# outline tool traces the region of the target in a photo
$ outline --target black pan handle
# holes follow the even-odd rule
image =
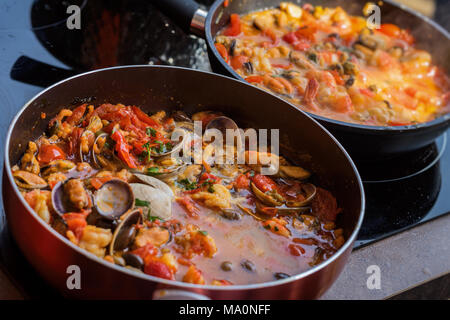
[[[189,33],[193,32],[192,28],[198,28],[195,25],[196,15],[198,15],[201,10],[196,2],[192,0],[152,0],[152,4],[154,4],[160,11],[166,15],[178,25],[184,32]],[[206,17],[206,12],[204,14]]]

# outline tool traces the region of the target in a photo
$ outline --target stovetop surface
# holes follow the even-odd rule
[[[60,73],[66,74],[115,65],[134,64],[158,64],[177,65],[210,71],[204,40],[186,35],[152,7],[149,1],[133,0],[124,1],[88,0],[70,1],[71,5],[79,3],[82,9],[81,30],[72,30],[71,34],[65,26],[65,1],[3,0],[0,4],[0,106],[2,114],[0,118],[0,143],[4,145],[6,132],[15,113],[30,99],[42,89],[39,85],[48,85],[52,83],[52,75]],[[411,154],[406,154],[382,163],[356,163],[363,179],[366,195],[366,209],[365,218],[355,246],[360,247],[450,212],[450,149],[447,143],[447,132],[433,144]],[[0,268],[6,272],[27,297],[46,297],[59,298],[58,294],[48,287],[23,257],[10,235],[2,206],[0,214]],[[42,71],[36,60],[56,67],[47,73]],[[213,0],[202,0],[202,5],[210,5]],[[0,156],[3,162],[4,150],[0,147]],[[104,52],[117,52],[113,56]]]

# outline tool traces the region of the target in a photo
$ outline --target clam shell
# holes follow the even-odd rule
[[[149,202],[149,207],[151,216],[155,216],[161,219],[166,220],[171,218],[172,214],[172,201],[170,196],[165,192],[159,189],[153,187],[146,184],[135,183],[131,183],[130,186],[133,191],[135,198],[141,200]]]
[[[132,189],[128,183],[120,179],[111,179],[103,184],[96,192],[94,198],[94,205],[98,213],[104,217],[113,220],[118,218],[126,212],[134,207],[135,198]]]
[[[140,209],[136,209],[127,213],[123,218],[121,222],[117,227],[114,232],[112,240],[109,249],[110,256],[114,256],[114,252],[123,250],[128,247],[132,244],[136,235],[136,228],[135,226],[143,221],[142,216]]]
[[[172,189],[164,182],[154,177],[138,173],[133,174],[142,182],[152,187],[160,190],[167,194],[171,199],[172,201],[174,198],[174,194]]]

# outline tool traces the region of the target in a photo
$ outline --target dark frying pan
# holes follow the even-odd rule
[[[354,158],[371,159],[388,158],[402,152],[413,151],[431,143],[450,126],[450,113],[429,122],[416,125],[392,127],[368,126],[348,123],[310,114],[330,130],[342,143]],[[215,48],[214,43],[215,36],[229,21],[230,14],[235,13],[242,14],[257,10],[278,6],[281,0],[230,0],[228,7],[223,7],[224,0],[216,0],[207,13],[200,9],[193,0],[153,0],[153,3],[183,28],[186,32],[190,32],[205,38],[207,42],[210,61],[213,71],[231,76],[240,80],[244,81],[221,57]],[[434,62],[450,74],[450,36],[448,32],[429,19],[412,11],[403,6],[384,0],[381,9],[381,15],[382,23],[393,23],[410,30],[415,37],[419,47],[431,52]],[[333,7],[340,6],[353,15],[361,15],[366,1],[348,0],[309,0],[311,4]],[[302,0],[289,0],[295,3],[302,3]]]
[[[347,261],[362,221],[364,209],[364,194],[361,180],[351,159],[337,141],[318,123],[289,104],[264,91],[233,79],[214,74],[176,67],[148,66],[129,66],[98,70],[75,76],[52,86],[37,95],[22,108],[13,120],[6,140],[5,161],[3,179],[3,199],[9,226],[15,239],[26,257],[45,279],[66,296],[78,298],[102,298],[147,299],[160,296],[158,292],[174,298],[257,299],[284,299],[317,298],[327,290],[338,276]],[[47,127],[48,120],[55,116],[61,108],[87,100],[95,99],[94,104],[108,102],[140,105],[146,112],[154,112],[163,109],[169,112],[182,109],[189,113],[207,109],[221,111],[237,120],[240,126],[271,129],[280,128],[280,153],[315,172],[319,184],[331,190],[336,196],[343,211],[336,223],[343,228],[347,241],[331,258],[309,270],[280,281],[246,285],[226,286],[204,286],[172,281],[130,271],[97,258],[76,246],[46,224],[34,213],[21,195],[13,179],[10,167],[18,161],[25,151],[28,141],[36,139]],[[81,290],[69,290],[66,283],[69,275],[66,271],[70,265],[80,266],[81,275]],[[42,120],[40,114],[46,112],[47,120]]]

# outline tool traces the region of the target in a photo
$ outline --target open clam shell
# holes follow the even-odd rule
[[[94,205],[98,213],[102,216],[108,219],[113,220],[118,218],[134,207],[135,198],[133,191],[128,183],[120,179],[111,179],[103,184],[96,192],[94,198]]]
[[[152,150],[151,155],[153,157],[161,157],[169,155],[173,153],[178,152],[182,149],[186,141],[189,134],[186,130],[180,127],[176,127],[172,132],[172,137],[171,135],[172,143],[173,147],[169,150],[168,151],[159,153]]]
[[[121,160],[118,160],[111,149],[106,148],[104,144],[109,136],[107,133],[101,133],[95,138],[91,154],[93,165],[98,169],[105,168],[108,170],[114,170],[122,166]],[[102,141],[103,143],[99,143]]]
[[[164,182],[154,177],[138,173],[134,173],[134,176],[140,180],[142,182],[154,188],[158,189],[162,191],[166,194],[173,200],[174,198],[174,194],[172,189]]]
[[[70,197],[65,190],[65,185],[70,181],[77,178],[70,178],[66,180],[58,182],[53,188],[51,195],[52,205],[56,213],[61,216],[68,212],[76,212],[84,208],[79,208],[75,207],[73,203],[70,202]],[[92,206],[92,196],[88,190],[84,189],[87,198],[85,208],[89,208]]]
[[[213,129],[219,130],[222,134],[223,135],[225,144],[230,145],[235,145],[235,141],[227,141],[229,140],[224,138],[226,138],[226,133],[227,129],[232,130],[234,130],[235,135],[237,138],[237,145],[240,149],[243,144],[243,140],[238,126],[235,121],[228,117],[224,116],[220,116],[213,119],[206,125],[205,130],[205,134],[207,134],[207,131]]]
[[[142,202],[149,203],[144,208],[144,214],[149,214],[152,216],[157,217],[163,220],[171,219],[172,213],[172,200],[170,196],[165,192],[159,189],[146,184],[136,183],[131,183],[130,186],[133,191],[135,198],[141,200]]]
[[[280,194],[279,197],[275,197],[274,194],[265,193],[258,189],[258,188],[252,181],[251,186],[252,190],[256,197],[265,204],[269,206],[281,206],[284,202],[284,198],[283,200]]]
[[[136,225],[142,223],[143,219],[142,214],[140,209],[136,209],[128,212],[123,218],[120,223],[115,230],[113,236],[109,249],[110,256],[114,256],[114,252],[123,250],[129,247],[133,242],[136,237],[137,231]]]
[[[303,191],[305,195],[305,199],[302,201],[286,201],[286,203],[285,203],[287,207],[303,207],[310,203],[314,198],[316,194],[316,186],[310,183],[305,183],[301,185],[302,191]]]

